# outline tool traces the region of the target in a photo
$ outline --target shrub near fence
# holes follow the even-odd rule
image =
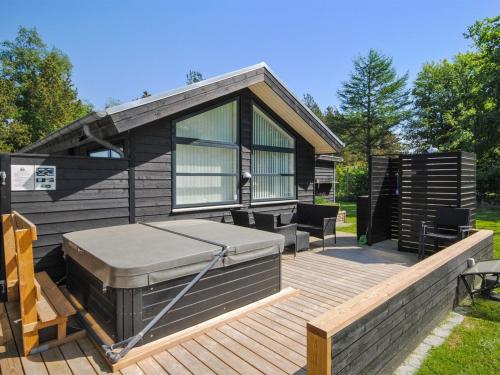
[[[360,162],[350,165],[337,165],[337,181],[338,181],[336,194],[338,200],[350,201],[354,201],[357,196],[368,194],[368,168],[365,163]]]

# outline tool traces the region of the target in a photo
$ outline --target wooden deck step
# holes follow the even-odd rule
[[[55,283],[54,283],[46,272],[40,272],[35,274],[36,279],[40,285],[43,292],[51,306],[53,307],[59,316],[68,317],[76,314],[76,310],[73,306],[65,297],[61,291]]]

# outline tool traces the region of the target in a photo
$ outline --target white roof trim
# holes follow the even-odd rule
[[[129,109],[137,107],[176,95],[220,81],[261,68],[265,68],[269,71],[269,68],[266,63],[262,62],[257,64],[234,71],[207,79],[202,81],[187,85],[158,94],[149,96],[145,98],[139,99],[115,106],[107,108],[105,111],[110,115]]]

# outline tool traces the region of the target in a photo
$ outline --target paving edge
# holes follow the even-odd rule
[[[457,309],[459,312],[454,311],[450,312],[444,320],[435,328],[428,335],[408,357],[403,362],[395,371],[393,375],[411,375],[417,372],[420,367],[432,348],[442,345],[449,336],[454,328],[463,322],[466,312],[462,309]]]

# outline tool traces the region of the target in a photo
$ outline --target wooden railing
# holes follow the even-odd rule
[[[355,374],[368,371],[369,373],[390,372],[453,307],[457,294],[457,276],[466,269],[466,258],[475,258],[476,260],[491,259],[493,246],[491,230],[480,230],[463,240],[448,247],[400,273],[369,289],[337,307],[310,321],[307,325],[307,373],[312,374]]]
[[[8,303],[14,303],[19,305],[21,321],[22,354],[26,356],[35,351],[47,350],[56,345],[83,337],[85,332],[80,330],[67,336],[67,321],[69,316],[74,315],[76,311],[63,295],[56,285],[45,272],[34,273],[33,243],[37,238],[36,226],[23,216],[14,211],[10,214],[2,215],[3,246],[4,252]],[[56,339],[44,342],[40,347],[40,330],[53,326],[57,328]]]

